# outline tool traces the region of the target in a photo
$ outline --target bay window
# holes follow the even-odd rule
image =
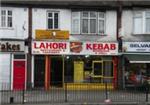
[[[101,35],[105,33],[105,13],[101,12],[88,11],[84,11],[82,12],[72,12],[72,34],[96,34]]]

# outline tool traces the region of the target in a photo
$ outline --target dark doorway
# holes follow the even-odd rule
[[[53,57],[52,55],[51,60],[51,77],[50,75],[51,79],[50,78],[51,82],[51,86],[62,87],[63,85],[63,61],[61,56],[55,56]]]
[[[41,55],[35,55],[34,58],[34,86],[37,87],[44,87],[45,75],[45,56]]]

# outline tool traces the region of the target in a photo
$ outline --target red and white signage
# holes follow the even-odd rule
[[[58,54],[68,54],[69,52],[69,42],[55,42],[41,41],[34,41],[32,44],[32,54],[55,54],[53,55]]]
[[[118,44],[116,43],[110,43],[96,42],[70,42],[70,49],[70,54],[79,55],[117,55],[118,53]],[[72,43],[78,43],[78,44],[73,44],[74,45],[75,45],[76,49],[74,50],[71,49],[72,47]]]
[[[111,43],[95,42],[56,42],[34,41],[32,44],[32,53],[35,54],[57,54],[74,55],[117,55],[118,53],[118,44],[116,43]]]

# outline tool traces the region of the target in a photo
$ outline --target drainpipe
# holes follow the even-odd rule
[[[27,41],[28,45],[28,49],[27,60],[27,88],[31,88],[32,85],[31,80],[32,76],[31,78],[32,74],[31,76],[32,71],[31,73],[32,69],[31,71],[32,67],[32,57],[31,50],[32,36],[32,7],[29,7],[28,10],[28,33],[29,33]]]
[[[117,34],[116,38],[118,42],[118,52],[121,53],[122,51],[122,39],[121,35],[122,23],[122,1],[120,0],[117,1],[118,6],[117,11]],[[124,78],[123,73],[123,61],[122,63],[123,59],[123,56],[122,55],[118,55],[117,58],[118,64],[117,68],[118,68],[117,78],[118,76],[117,80],[117,84],[120,89],[120,85],[122,88],[122,86],[124,83],[123,79],[124,81],[123,76]]]
[[[118,0],[117,4],[118,3],[117,16],[117,37],[116,35],[118,41],[119,37],[120,39],[121,33],[121,29],[122,23],[121,25],[122,21],[122,2],[119,0]]]

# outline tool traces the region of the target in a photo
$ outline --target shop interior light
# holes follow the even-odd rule
[[[90,57],[88,56],[90,55],[85,55],[86,58]]]
[[[56,35],[56,32],[54,32],[56,31],[52,32],[52,34],[55,38]]]
[[[69,59],[69,56],[65,57],[68,59]]]

